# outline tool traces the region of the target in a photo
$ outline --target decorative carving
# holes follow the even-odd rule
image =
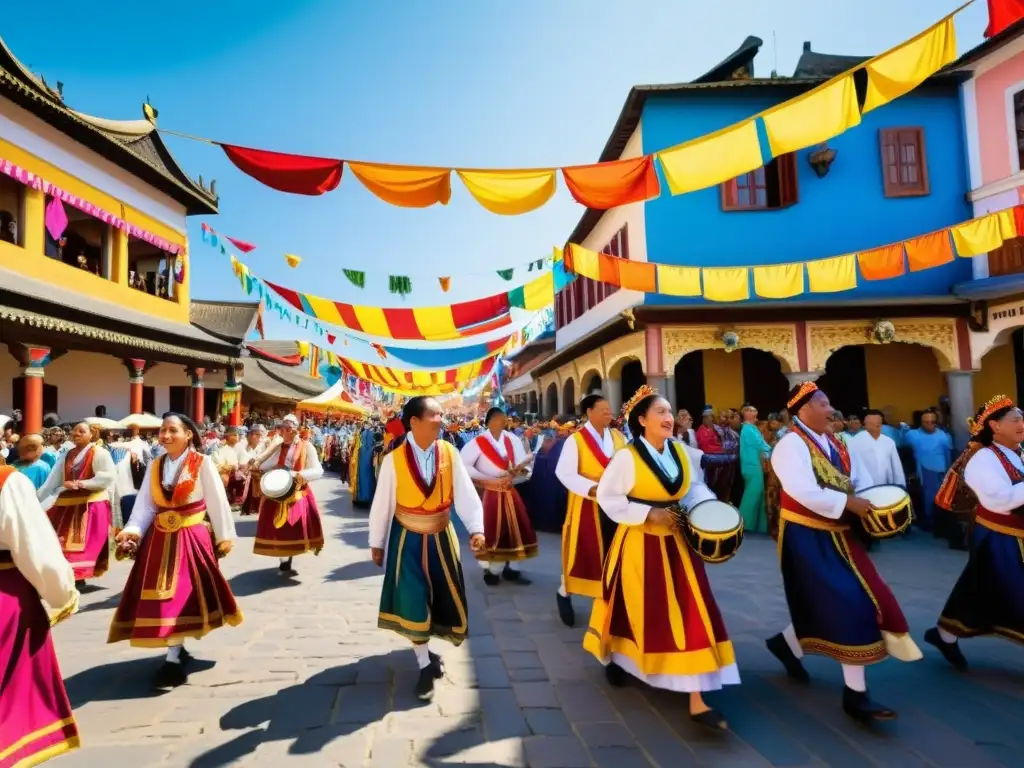
[[[878,343],[872,335],[876,324],[870,321],[856,321],[848,323],[832,323],[826,324],[808,323],[809,349],[809,367],[814,371],[823,371],[830,355],[842,347]],[[953,369],[958,358],[955,319],[912,319],[892,321],[896,341],[929,346],[936,354],[942,371]]]
[[[799,369],[794,325],[775,325],[753,326],[732,326],[725,332],[718,326],[671,327],[662,329],[663,362],[667,372],[671,372],[682,358],[688,353],[705,349],[727,349],[725,334],[732,333],[737,336],[738,348],[758,349],[770,353],[777,358],[784,373]]]
[[[876,322],[871,331],[871,337],[874,342],[880,344],[888,344],[896,340],[896,331],[892,322],[887,320],[881,320]]]
[[[605,364],[605,370],[610,376],[619,361],[629,358],[639,361],[646,374],[647,364],[644,331],[639,331],[629,335],[621,337],[605,345],[603,349]]]

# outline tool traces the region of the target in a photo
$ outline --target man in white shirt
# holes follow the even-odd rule
[[[906,487],[906,480],[895,441],[882,432],[884,418],[880,410],[868,410],[863,420],[864,429],[848,441],[848,446],[865,468],[877,485],[889,484]]]

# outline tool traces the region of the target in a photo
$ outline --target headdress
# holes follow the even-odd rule
[[[622,415],[627,418],[632,410],[639,402],[648,397],[657,394],[655,390],[646,384],[639,387],[633,395],[625,404],[622,409]]]
[[[787,401],[787,409],[791,411],[798,411],[800,407],[806,403],[814,393],[820,391],[815,382],[811,381],[804,381],[794,395]]]
[[[972,436],[977,436],[984,429],[987,422],[992,416],[992,415],[1000,410],[1014,407],[1012,399],[1005,395],[998,395],[985,403],[980,414],[976,420],[968,417],[967,422]]]
[[[287,414],[281,421],[281,425],[289,424],[294,427],[298,429],[299,423],[297,417],[293,414]]]

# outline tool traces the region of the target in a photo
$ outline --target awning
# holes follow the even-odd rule
[[[957,297],[974,301],[996,299],[1024,293],[1024,274],[1013,274],[973,280],[958,284],[951,290]]]
[[[250,357],[243,360],[244,372],[242,382],[243,390],[250,390],[270,399],[294,403],[320,395],[327,389],[326,382],[322,379],[315,379],[308,375],[308,366],[290,366],[257,359]]]
[[[502,394],[506,396],[511,395],[527,393],[534,388],[534,379],[528,372],[507,383],[502,390]]]
[[[296,407],[297,410],[310,411],[317,413],[359,416],[368,416],[369,410],[343,399],[343,385],[340,381],[321,395],[299,402]]]

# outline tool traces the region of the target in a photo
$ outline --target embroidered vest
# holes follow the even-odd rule
[[[584,428],[573,434],[570,439],[576,442],[578,457],[578,466],[577,470],[580,475],[596,484],[600,479],[612,457],[605,456],[601,445],[594,436],[589,429]],[[625,436],[612,428],[613,454],[626,445]]]
[[[154,463],[151,473],[151,495],[158,511],[177,510],[201,503],[205,506],[201,486],[198,480],[204,456],[196,451],[190,451],[182,467],[175,486],[168,497],[162,486],[163,470],[168,458],[166,454],[160,456]]]
[[[434,453],[435,473],[433,480],[428,484],[421,474],[414,450],[408,439],[391,454],[396,475],[396,519],[402,526],[415,533],[432,534],[444,530],[448,525],[453,498],[453,485],[452,462],[459,460],[453,447],[441,440],[436,441],[431,449]]]
[[[70,451],[65,456],[63,471],[65,482],[94,479],[93,462],[97,448],[95,444],[91,444],[82,449],[88,453],[77,467],[73,464],[79,453],[77,448]],[[96,493],[96,490],[82,489],[73,491],[69,490],[63,490],[58,498],[58,502],[63,502],[62,506],[81,500],[86,499]]]
[[[635,445],[630,444],[627,449],[631,454],[634,461],[634,468],[635,478],[633,487],[629,494],[629,498],[640,503],[647,503],[660,506],[681,500],[688,493],[691,481],[688,458],[684,453],[685,448],[680,444],[672,440],[671,445],[673,450],[679,458],[681,467],[682,481],[678,490],[674,493],[669,492],[664,486],[660,478],[648,465],[640,455]]]
[[[1024,508],[1017,508],[1009,514],[994,512],[985,508],[979,503],[976,508],[976,523],[997,532],[1006,533],[1024,539]],[[1024,481],[1024,475],[1013,464],[1001,449],[997,445],[992,445],[987,448],[996,456],[1013,485],[1017,485]]]
[[[821,488],[828,488],[846,494],[853,493],[853,485],[850,477],[851,471],[851,461],[849,452],[845,445],[830,434],[824,435],[831,449],[831,455],[827,454],[816,440],[800,424],[795,424],[792,430],[806,445],[810,454],[812,468],[816,481]],[[793,516],[826,525],[830,528],[845,529],[846,525],[815,513],[801,504],[787,493],[783,486],[780,493],[780,503],[784,515],[789,520]]]

